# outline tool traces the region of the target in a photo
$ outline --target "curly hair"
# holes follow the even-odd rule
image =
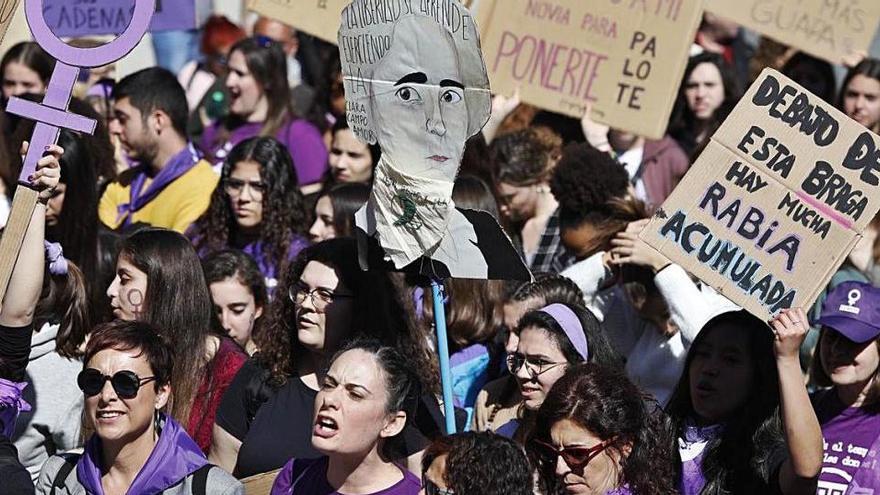
[[[715,331],[722,331],[721,325],[732,326],[746,335],[754,373],[749,395],[744,404],[730,415],[722,434],[708,443],[705,448],[702,469],[707,482],[701,494],[714,495],[741,493],[760,493],[765,485],[763,480],[770,478],[768,458],[784,442],[779,414],[779,400],[778,377],[773,348],[773,335],[766,323],[745,311],[721,313],[706,323],[690,347],[680,379],[667,405],[667,409],[674,436],[668,440],[675,459],[680,462],[675,436],[682,436],[688,420],[696,417],[690,392],[690,380],[689,371],[696,351],[704,340]]]
[[[497,180],[515,186],[529,186],[547,181],[552,172],[554,164],[560,157],[563,141],[555,132],[543,127],[532,127],[500,136],[491,143],[491,151],[498,170]]]
[[[674,472],[672,443],[667,440],[671,437],[662,417],[662,411],[650,405],[648,397],[619,370],[592,363],[584,363],[570,368],[551,390],[537,414],[535,426],[527,440],[526,447],[529,456],[538,469],[540,485],[544,494],[562,493],[561,481],[555,473],[556,459],[551,462],[541,456],[535,447],[536,440],[551,444],[551,428],[560,421],[569,420],[603,440],[611,442],[608,448],[620,457],[619,486],[627,485],[632,493],[645,494],[676,494],[673,484]]]
[[[341,282],[354,294],[354,301],[351,335],[347,338],[371,337],[388,346],[394,347],[404,354],[413,364],[424,387],[433,394],[439,390],[439,369],[427,344],[427,338],[414,321],[410,305],[404,303],[402,286],[386,272],[376,271],[363,271],[358,264],[357,240],[350,238],[335,238],[311,246],[303,250],[289,267],[278,289],[279,296],[272,303],[269,323],[262,333],[256,336],[256,344],[261,351],[257,357],[259,363],[269,371],[269,384],[275,387],[282,387],[295,372],[295,360],[301,358],[307,352],[296,339],[296,306],[287,295],[292,285],[298,283],[307,265],[311,262],[320,263],[334,269]],[[325,349],[326,353],[332,354],[337,349]]]
[[[629,177],[626,169],[609,155],[585,143],[569,145],[565,148],[550,180],[550,188],[560,207],[560,221],[571,226],[577,226],[587,222],[594,223],[611,214],[611,208],[608,204],[611,199],[625,197],[629,186]]]
[[[239,231],[231,206],[231,200],[223,185],[230,177],[236,165],[242,162],[254,162],[260,165],[260,180],[267,187],[262,197],[262,218],[259,237],[262,241],[262,257],[270,263],[277,273],[282,273],[290,256],[289,250],[293,239],[304,234],[308,228],[308,220],[303,197],[297,185],[298,181],[289,152],[283,144],[271,137],[254,137],[241,142],[233,148],[224,162],[220,184],[213,192],[209,208],[195,224],[189,236],[193,239],[197,251],[202,255],[244,244],[243,237]]]
[[[439,437],[426,449],[422,458],[422,469],[423,477],[437,458],[446,455],[446,467],[443,479],[448,488],[455,493],[491,495],[532,495],[532,478],[529,463],[521,448],[510,439],[487,432],[466,432],[454,435]]]

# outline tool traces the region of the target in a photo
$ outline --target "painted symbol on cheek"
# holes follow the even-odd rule
[[[126,293],[126,298],[128,302],[130,308],[136,319],[140,320],[143,312],[143,308],[145,297],[142,291],[138,289],[133,289]]]

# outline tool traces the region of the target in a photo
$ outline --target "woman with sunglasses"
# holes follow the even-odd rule
[[[225,394],[218,412],[210,460],[240,478],[279,469],[291,458],[302,459],[319,457],[321,453],[312,444],[314,404],[330,359],[344,344],[357,337],[371,337],[402,352],[429,392],[434,393],[439,389],[437,366],[430,358],[426,338],[412,321],[398,287],[385,272],[365,272],[359,267],[356,240],[348,238],[338,238],[319,243],[305,249],[290,267],[271,309],[270,324],[255,338],[260,353],[246,363]],[[408,428],[406,456],[422,450],[426,442]]]
[[[591,312],[582,306],[556,303],[527,313],[519,320],[516,333],[520,336],[516,352],[507,355],[507,368],[518,382],[521,400],[516,418],[497,428],[494,432],[507,437],[522,440],[528,433],[534,420],[534,414],[541,406],[553,386],[571,366],[585,362],[593,362],[613,367],[622,366],[621,360],[612,348],[599,322]]]
[[[226,87],[229,97],[229,115],[206,128],[201,138],[201,148],[215,164],[221,164],[236,144],[250,137],[276,137],[289,151],[299,184],[303,186],[320,183],[327,168],[328,153],[320,129],[314,124],[296,115],[291,102],[291,91],[288,84],[286,57],[280,44],[263,35],[240,40],[230,49],[227,68]]]
[[[164,412],[172,397],[173,352],[168,342],[159,335],[154,327],[146,323],[119,321],[96,327],[86,347],[83,370],[76,379],[85,399],[85,419],[95,432],[87,442],[83,455],[61,455],[51,457],[44,466],[37,484],[37,494],[77,495],[115,493],[185,495],[204,493],[219,494],[244,494],[242,485],[227,473],[210,465],[197,445],[178,423]]]
[[[200,260],[188,239],[173,230],[149,228],[140,230],[123,240],[116,264],[116,276],[107,290],[115,318],[128,321],[141,321],[149,323],[171,342],[177,354],[182,357],[178,362],[171,377],[171,385],[175,392],[174,399],[169,408],[169,414],[182,425],[206,453],[210,447],[215,414],[224,392],[248,357],[235,342],[221,333],[212,323],[214,309]]]
[[[570,368],[554,387],[538,410],[534,428],[528,437],[526,447],[530,458],[538,470],[540,493],[547,495],[562,493],[582,495],[624,495],[637,494],[663,495],[674,493],[672,456],[661,411],[652,407],[652,401],[619,370],[594,363],[583,363]]]
[[[306,210],[289,154],[282,144],[273,138],[257,137],[243,141],[234,147],[224,162],[220,184],[214,191],[209,207],[188,233],[200,255],[204,256],[229,248],[240,249],[252,257],[258,264],[271,294],[286,266],[308,243],[305,236],[309,227]]]
[[[510,439],[486,432],[467,432],[438,438],[426,450],[422,459],[422,495],[476,494],[487,495],[532,495],[532,470],[522,448]]]
[[[398,351],[374,340],[354,341],[336,355],[324,376],[314,404],[314,419],[311,423],[311,444],[323,457],[315,459],[291,459],[280,472],[273,485],[271,495],[334,495],[340,493],[354,493],[368,495],[417,495],[420,485],[418,479],[406,469],[391,461],[399,456],[393,443],[399,440],[408,421],[412,421],[421,393],[419,380],[409,361]]]

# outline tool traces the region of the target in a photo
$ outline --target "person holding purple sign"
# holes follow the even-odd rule
[[[319,183],[327,167],[328,153],[320,130],[313,124],[297,116],[292,106],[286,72],[286,57],[279,43],[266,37],[258,36],[238,41],[230,51],[226,87],[229,94],[229,115],[206,128],[201,139],[201,148],[217,166],[228,156],[234,146],[245,139],[257,136],[274,136],[286,146],[291,155],[300,186]]]
[[[99,217],[102,223],[112,229],[125,230],[137,222],[183,232],[207,209],[210,199],[219,179],[186,136],[187,106],[185,93],[173,74],[163,69],[151,68],[139,71],[124,78],[113,89],[113,119],[110,123],[110,133],[117,136],[128,158],[138,164],[108,186],[99,203]]]
[[[880,462],[876,459],[880,448],[880,399],[877,377],[880,365],[880,289],[861,282],[844,282],[836,287],[826,299],[820,318],[815,322],[822,327],[817,351],[811,371],[813,381],[816,385],[831,387],[813,394],[812,401],[821,426],[824,439],[824,460],[818,484],[819,493],[874,493],[880,490]]]

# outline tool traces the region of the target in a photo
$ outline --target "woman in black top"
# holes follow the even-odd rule
[[[322,374],[330,358],[344,343],[357,336],[368,336],[404,352],[415,366],[420,378],[433,395],[438,389],[436,365],[430,358],[425,338],[413,323],[400,298],[398,289],[386,272],[363,272],[358,265],[356,242],[352,239],[339,238],[322,242],[304,250],[288,271],[273,303],[271,322],[257,340],[260,352],[245,364],[228,389],[218,410],[210,458],[212,462],[242,477],[278,469],[291,458],[313,458],[321,455],[311,447],[313,407]],[[417,453],[425,447],[427,441],[416,432],[404,433],[406,445],[399,457]],[[431,432],[437,417],[423,413],[419,430]],[[439,409],[435,401],[427,401],[435,412]]]

